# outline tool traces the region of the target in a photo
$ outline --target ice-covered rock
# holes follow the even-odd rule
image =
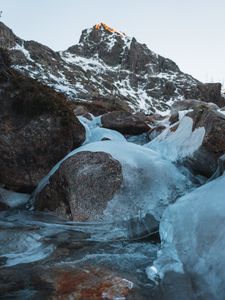
[[[176,122],[167,128],[165,131],[152,141],[145,146],[148,147],[161,153],[163,157],[167,158],[173,161],[177,161],[181,162],[195,174],[204,176],[208,178],[212,176],[217,169],[218,165],[218,159],[225,154],[225,116],[220,112],[215,104],[202,102],[195,100],[187,100],[178,102],[171,107],[172,116],[176,116]]]
[[[148,268],[148,274],[152,279],[153,271],[162,278],[167,272],[172,271],[184,273],[188,277],[195,283],[195,292],[201,299],[210,300],[212,299],[223,300],[225,296],[225,289],[224,285],[225,275],[225,254],[224,250],[225,244],[225,234],[224,230],[225,222],[225,203],[224,199],[225,189],[225,175],[223,175],[177,200],[176,204],[170,205],[165,211],[160,226],[160,234],[162,242],[162,247],[158,259],[155,263],[153,268]]]
[[[214,110],[220,109],[219,108],[216,104],[212,103],[209,102],[209,103],[203,101],[192,99],[188,99],[186,100],[182,100],[176,101],[172,104],[170,112],[170,123],[172,124],[178,121],[186,114],[194,109],[198,109],[207,108]]]
[[[188,157],[192,157],[196,150],[198,150],[202,144],[205,135],[205,131],[204,127],[196,128],[193,132],[193,121],[190,117],[184,116],[179,123],[176,130],[174,131],[169,127],[166,129],[158,136],[149,143],[145,145],[147,147],[156,151],[162,155],[166,159],[168,159],[174,162],[184,159]]]
[[[71,152],[64,160],[72,156],[76,159],[77,153],[85,151],[100,152],[104,152],[109,154],[121,164],[123,175],[123,183],[121,187],[114,196],[108,203],[104,211],[105,220],[110,221],[133,218],[137,216],[144,217],[146,213],[150,213],[154,215],[156,219],[159,219],[166,205],[172,202],[191,185],[190,180],[185,176],[169,161],[164,159],[156,152],[147,148],[127,142],[115,141],[101,141],[87,144]],[[58,169],[62,163],[62,161],[54,167],[47,177],[42,180],[36,190],[34,197],[38,200],[38,195],[50,181],[51,186],[51,178]],[[88,168],[85,173],[88,174]],[[95,196],[93,193],[93,200]]]

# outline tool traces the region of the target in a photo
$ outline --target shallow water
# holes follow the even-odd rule
[[[85,274],[96,274],[102,283],[110,281],[112,284],[116,279],[116,286],[122,286],[118,291],[117,298],[113,298],[110,293],[107,299],[144,299],[154,293],[154,283],[149,281],[145,271],[147,266],[155,259],[159,244],[151,238],[147,236],[138,239],[130,237],[130,230],[127,224],[114,224],[110,223],[100,224],[89,223],[85,224],[80,223],[66,222],[48,214],[22,210],[11,210],[13,211],[0,213],[0,235],[1,239],[0,262],[0,289],[1,299],[53,299],[85,299],[79,296],[80,290],[90,289],[90,281],[97,280],[90,277],[83,279],[81,288],[74,283],[73,289],[65,292],[57,288],[58,277],[65,276],[65,272],[70,273],[69,278],[73,278],[77,273],[82,275],[85,269]],[[105,292],[110,290],[113,295],[112,288],[107,285]],[[100,298],[93,296],[93,299],[104,299]],[[97,292],[92,289],[93,295]],[[122,281],[118,285],[118,280]]]

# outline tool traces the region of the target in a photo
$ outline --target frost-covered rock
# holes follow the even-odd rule
[[[225,234],[224,230],[225,222],[225,203],[224,199],[225,189],[225,174],[181,198],[174,204],[168,207],[165,212],[160,227],[160,234],[162,242],[162,247],[158,259],[155,263],[153,268],[148,268],[148,273],[151,278],[153,269],[162,278],[169,271],[181,272],[193,282],[196,295],[200,297],[199,299],[209,300],[213,299],[218,300],[223,300],[225,297],[225,289],[224,285],[225,275],[225,254],[224,250],[225,244]]]
[[[55,212],[59,216],[76,221],[87,221],[100,220],[107,205],[114,195],[120,188],[123,182],[122,169],[120,163],[109,155],[103,152],[90,152],[84,151],[71,156],[64,161],[56,172],[50,178],[50,182],[45,187],[37,196],[35,202],[35,209]]]
[[[130,135],[138,135],[146,132],[150,130],[150,128],[146,122],[140,117],[137,115],[127,112],[121,112],[117,111],[119,112],[110,112],[106,114],[105,114],[101,117],[101,121],[102,127],[115,130],[118,131],[123,134]]]

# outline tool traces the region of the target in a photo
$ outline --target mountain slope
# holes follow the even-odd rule
[[[129,106],[136,111],[153,112],[162,111],[166,111],[175,100],[192,97],[201,99],[205,91],[205,87],[203,93],[201,88],[202,84],[191,76],[183,73],[174,62],[168,59],[154,53],[144,44],[138,43],[135,38],[128,37],[124,34],[112,29],[103,23],[96,25],[92,28],[83,31],[80,40],[78,44],[70,47],[66,51],[56,52],[41,44],[33,41],[25,41],[15,36],[11,30],[2,23],[0,23],[0,46],[9,49],[14,68],[21,71],[25,74],[40,81],[65,94],[72,100],[85,100],[104,99],[108,101],[116,101],[120,103],[128,103]],[[220,98],[220,85],[217,88]],[[215,84],[209,90],[215,89]]]

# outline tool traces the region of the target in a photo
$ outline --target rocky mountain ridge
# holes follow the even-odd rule
[[[92,28],[83,30],[79,43],[70,47],[64,51],[56,52],[46,46],[34,41],[25,41],[18,37],[4,24],[0,22],[0,46],[9,50],[14,68],[64,94],[71,100],[92,100],[101,99],[104,101],[116,102],[125,107],[129,107],[135,111],[142,111],[146,113],[167,111],[174,101],[189,98],[193,98],[206,101],[212,101],[224,107],[225,100],[221,96],[221,84],[203,84],[191,76],[181,72],[178,66],[171,60],[158,55],[153,52],[144,44],[140,44],[135,38],[131,38],[111,28],[103,23],[96,25]]]

